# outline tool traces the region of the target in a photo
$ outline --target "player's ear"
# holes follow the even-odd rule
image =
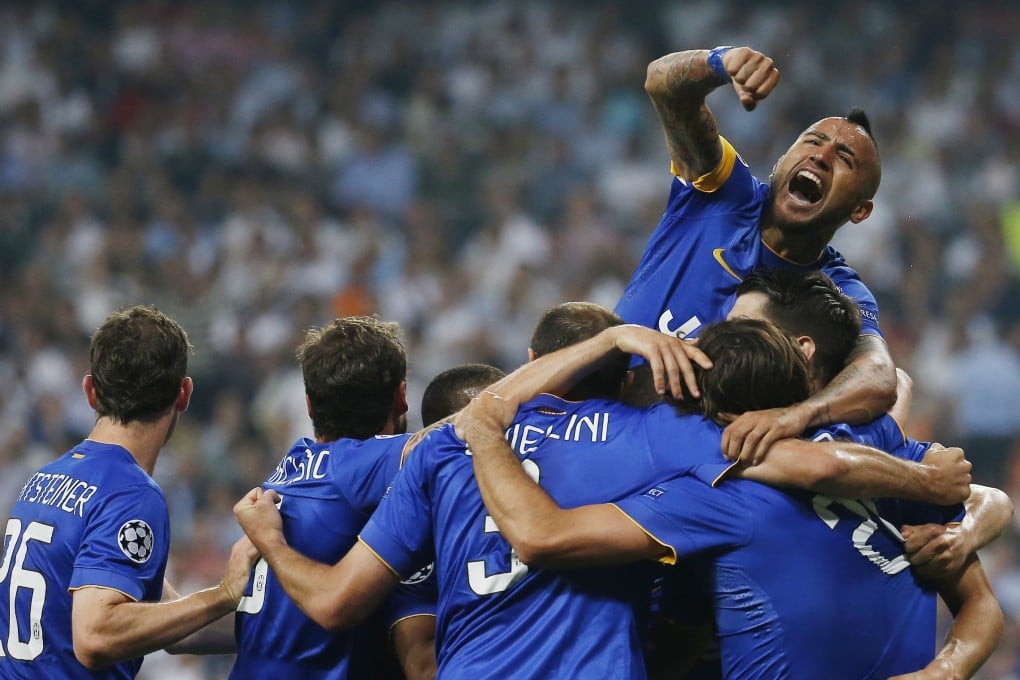
[[[193,382],[191,377],[186,376],[182,381],[179,393],[175,403],[175,410],[182,412],[187,410],[193,391]]]
[[[312,408],[309,396],[306,393],[305,397],[306,405],[306,410],[308,415],[310,419],[313,417],[312,412]]]
[[[394,397],[394,416],[400,416],[408,412],[409,409],[406,396],[407,386],[406,380],[400,383],[397,388]]]
[[[82,388],[91,409],[96,411],[98,403],[93,378],[90,374],[86,374],[83,379],[82,384]]]
[[[811,362],[816,352],[816,346],[813,339],[809,336],[798,336],[796,339],[798,345],[809,363]]]
[[[850,221],[855,224],[859,223],[868,218],[873,210],[873,200],[863,200],[855,207],[850,216]]]
[[[535,351],[531,348],[529,346],[528,351],[528,363],[532,362],[536,360],[538,356]]]

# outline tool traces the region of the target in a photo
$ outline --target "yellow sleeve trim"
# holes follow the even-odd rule
[[[399,579],[403,578],[398,572],[369,545],[359,536],[358,538],[358,542],[365,546],[367,550]]]
[[[715,488],[723,481],[727,478],[729,474],[733,469],[739,465],[739,462],[733,462],[716,477],[711,483],[711,487]]]
[[[395,620],[390,626],[390,632],[392,633],[396,626],[403,622],[414,618],[423,617],[430,617],[434,619],[438,616],[433,613],[420,612],[406,615]]]
[[[732,172],[737,156],[735,149],[724,137],[720,136],[719,141],[722,148],[722,157],[718,166],[710,172],[697,178],[692,185],[698,190],[705,193],[712,193],[718,190],[729,178]],[[671,170],[674,175],[680,176],[675,164],[671,163]]]
[[[620,512],[630,521],[655,542],[664,547],[669,552],[665,555],[658,558],[657,562],[671,566],[675,565],[677,561],[677,554],[674,548],[670,545],[660,540],[652,534],[617,505],[614,502],[609,504]]]
[[[68,588],[68,592],[71,593],[89,588],[94,588],[106,590],[119,593],[132,602],[139,602],[136,598],[129,594],[119,589],[113,587],[100,585],[89,584],[85,584],[80,586]]]

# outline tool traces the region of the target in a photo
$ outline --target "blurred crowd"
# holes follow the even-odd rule
[[[170,504],[174,535],[169,577],[183,592],[218,580],[227,549],[239,533],[230,511],[235,498],[262,480],[296,437],[311,434],[293,351],[304,330],[340,315],[373,313],[401,323],[407,335],[412,428],[422,390],[432,376],[460,362],[482,361],[510,369],[524,362],[531,328],[545,307],[573,298],[614,306],[665,204],[670,178],[662,134],[642,86],[648,61],[673,50],[747,43],[773,57],[783,76],[779,88],[751,114],[724,87],[709,99],[722,131],[760,178],[806,124],[860,104],[871,116],[885,173],[872,218],[841,230],[835,243],[879,298],[882,326],[898,364],[915,378],[911,436],[965,446],[979,482],[1004,488],[1020,503],[1020,42],[1020,11],[1014,2],[928,3],[867,1],[838,4],[692,0],[688,2],[449,2],[80,0],[74,3],[11,0],[0,5],[0,501],[4,516],[28,472],[83,438],[93,421],[80,389],[90,334],[108,312],[128,304],[151,303],[182,321],[194,345],[195,398],[155,472]],[[981,678],[1020,678],[1020,537],[1016,527],[981,554],[1009,620],[1003,641]],[[142,677],[220,677],[225,661],[155,658],[145,664]]]

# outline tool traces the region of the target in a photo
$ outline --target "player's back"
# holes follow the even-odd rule
[[[169,520],[163,493],[127,450],[118,446],[85,441],[29,478],[12,509],[7,523],[0,575],[0,678],[132,678],[142,663],[140,658],[118,663],[93,673],[75,660],[71,627],[71,590],[85,585],[116,589],[137,600],[160,600],[169,545]]]
[[[724,483],[730,493],[742,500],[751,526],[749,541],[715,560],[715,607],[726,678],[800,678],[804,677],[883,678],[923,667],[932,658],[935,642],[935,592],[918,581],[909,568],[895,525],[903,518],[882,518],[875,502],[833,498],[801,492],[787,493],[753,482],[737,480]]]
[[[409,436],[377,436],[368,440],[342,439],[327,443],[317,443],[308,439],[299,439],[262,486],[278,491],[282,499],[280,508],[286,540],[294,549],[311,558],[329,564],[339,561],[355,542],[357,535],[377,505],[399,467],[401,452]],[[265,678],[300,677],[310,680],[322,678],[339,679],[353,677],[358,664],[357,653],[374,647],[366,637],[377,633],[360,628],[346,633],[328,632],[306,616],[286,594],[264,560],[258,560],[246,594],[239,606],[235,625],[238,648],[237,660],[231,673],[232,678]]]
[[[710,569],[716,622],[721,644],[724,677],[737,678],[796,678],[807,677],[882,678],[923,668],[935,653],[935,592],[915,578],[904,553],[897,526],[953,520],[963,508],[895,501],[839,499],[806,492],[786,492],[745,480],[725,481],[692,512],[691,499],[716,477],[722,461],[718,464],[698,469],[693,476],[706,483],[692,488],[693,479],[672,481],[659,491],[657,503],[672,493],[688,491],[670,502],[678,522],[693,527],[695,513],[710,533],[722,533],[723,539],[705,538],[703,545],[719,555]],[[814,439],[849,439],[897,452],[897,456],[919,461],[928,446],[905,439],[895,420],[886,416],[863,426],[832,425],[815,432]],[[734,510],[747,521],[729,531],[723,518],[732,516]],[[675,583],[673,590],[690,598],[690,584]],[[725,507],[725,512],[714,513],[709,505]],[[676,546],[691,552],[694,543]]]
[[[647,565],[564,571],[531,568],[520,562],[484,508],[465,446],[448,426],[435,431],[419,446],[401,474],[417,477],[407,484],[395,483],[391,496],[380,508],[379,525],[394,527],[413,507],[430,508],[439,591],[437,642],[440,677],[595,678],[645,678],[633,605],[648,597]],[[609,401],[570,402],[543,395],[524,406],[506,437],[528,471],[560,504],[569,507],[606,501],[641,492],[662,475],[678,474],[696,462],[684,457],[684,451],[719,447],[718,430],[696,417],[678,417],[669,406],[661,405],[642,411]],[[402,500],[394,495],[401,489],[421,489],[421,498]],[[365,542],[387,540],[375,532]]]

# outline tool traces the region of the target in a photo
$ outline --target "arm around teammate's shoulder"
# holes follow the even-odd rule
[[[888,412],[897,400],[897,373],[895,365],[884,341],[876,336],[867,335],[860,337],[845,367],[826,386],[804,401],[787,407],[747,412],[736,417],[724,430],[721,444],[723,453],[729,459],[757,463],[763,460],[770,447],[781,439],[798,436],[811,427],[843,422],[853,424],[865,424]]]
[[[858,443],[840,440],[817,442],[785,438],[770,448],[768,455],[761,464],[747,467],[735,467],[730,475],[781,487],[798,488],[837,497],[893,497],[944,504],[961,502],[970,495],[971,467],[960,449],[946,449],[917,463],[895,457],[884,452]]]

